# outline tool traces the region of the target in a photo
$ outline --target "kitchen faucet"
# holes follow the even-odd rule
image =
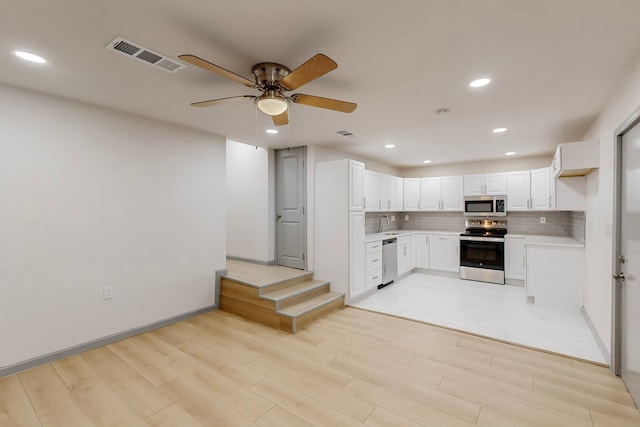
[[[389,225],[389,220],[387,216],[385,215],[383,215],[379,217],[378,226],[377,232],[380,233],[382,232],[382,225],[381,221],[383,217],[384,219],[385,217],[387,225]]]

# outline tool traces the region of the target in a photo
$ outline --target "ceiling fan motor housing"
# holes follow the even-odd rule
[[[263,90],[261,91],[274,90],[280,91],[283,89],[279,82],[290,73],[290,69],[280,64],[267,62],[265,63],[260,63],[255,65],[252,70],[258,89]]]

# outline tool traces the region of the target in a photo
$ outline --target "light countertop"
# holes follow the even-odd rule
[[[514,234],[509,233],[505,237],[510,238],[524,238],[527,245],[549,246],[566,247],[584,248],[584,243],[577,240],[571,237],[563,237],[542,235]],[[418,230],[389,230],[382,233],[374,233],[366,234],[365,239],[366,243],[416,234],[444,235],[453,236],[458,236],[464,231],[450,231]],[[398,233],[393,235],[384,233]]]
[[[584,248],[584,243],[577,240],[571,237],[564,237],[540,235],[512,234],[508,234],[504,237],[509,238],[524,238],[526,245],[548,246],[569,247]]]
[[[405,236],[409,236],[413,234],[420,234],[441,235],[458,236],[464,231],[443,231],[421,230],[389,230],[382,233],[373,233],[365,235],[365,241],[366,243]],[[397,233],[399,234],[390,235],[384,233]]]

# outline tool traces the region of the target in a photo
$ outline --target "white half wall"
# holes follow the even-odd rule
[[[273,180],[273,150],[266,149],[229,140],[227,140],[227,215],[226,219],[227,229],[227,256],[262,262],[273,262],[275,249]]]
[[[214,299],[215,271],[225,269],[225,139],[218,136],[103,108],[0,85],[0,293],[0,368],[15,364],[213,305]],[[104,287],[113,287],[114,299],[103,300]]]
[[[587,177],[586,242],[586,284],[584,298],[584,306],[600,338],[610,354],[611,350],[612,306],[612,257],[613,251],[612,236],[614,188],[614,163],[615,131],[640,105],[640,62],[631,69],[626,79],[621,80],[619,88],[584,138],[599,140],[600,155],[599,160],[599,169]]]

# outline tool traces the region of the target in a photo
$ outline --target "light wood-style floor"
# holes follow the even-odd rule
[[[622,382],[603,367],[410,321],[348,307],[316,322],[296,335],[280,332],[217,310],[164,328],[0,379],[0,426],[88,427],[93,426],[177,426],[184,427],[207,426],[389,426],[485,426],[496,427],[555,426],[627,427],[640,425],[640,416]]]

